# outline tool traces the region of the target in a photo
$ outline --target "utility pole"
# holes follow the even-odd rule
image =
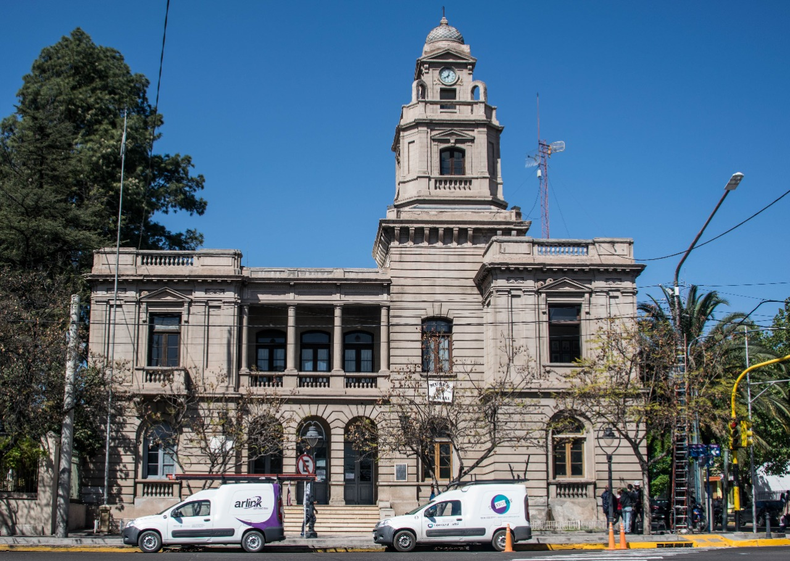
[[[62,423],[62,429],[60,449],[58,488],[56,508],[56,537],[67,537],[68,531],[68,515],[70,499],[71,469],[73,445],[74,403],[74,383],[78,360],[78,333],[80,296],[76,294],[71,296],[70,317],[67,351],[64,400],[64,415]]]

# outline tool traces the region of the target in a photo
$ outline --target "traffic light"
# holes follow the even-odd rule
[[[753,439],[752,422],[743,419],[740,423],[741,439],[741,443],[742,447],[746,447],[753,444]]]
[[[741,433],[739,425],[736,419],[732,419],[729,424],[729,449],[734,450],[741,448],[742,444]]]

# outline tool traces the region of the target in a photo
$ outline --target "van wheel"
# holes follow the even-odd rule
[[[396,551],[401,552],[409,552],[413,550],[416,544],[415,536],[409,530],[401,530],[396,532],[393,539],[393,546]]]
[[[156,553],[161,549],[162,543],[160,535],[156,531],[146,530],[138,537],[138,545],[142,552],[147,553]]]
[[[507,533],[507,529],[500,529],[495,532],[492,539],[492,547],[497,551],[501,552],[505,550],[506,545]]]
[[[257,553],[263,550],[265,543],[265,539],[262,533],[256,530],[251,530],[245,534],[242,540],[242,548],[249,553]]]

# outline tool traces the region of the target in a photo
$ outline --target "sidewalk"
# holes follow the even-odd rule
[[[681,535],[667,534],[646,536],[633,534],[627,536],[627,549],[694,547],[719,547],[724,548],[737,547],[790,546],[790,540],[783,534],[774,533],[772,539],[766,539],[764,534],[740,533],[688,534]],[[138,552],[138,548],[124,545],[119,535],[95,535],[89,532],[77,532],[64,539],[51,536],[0,536],[0,551],[49,550]],[[326,536],[310,539],[289,536],[284,541],[265,546],[268,551],[384,551],[383,547],[373,543],[371,533],[357,535]],[[513,546],[516,551],[599,549],[606,549],[608,545],[608,534],[601,532],[541,532],[534,535],[531,541]],[[619,546],[619,535],[615,534],[616,542]]]

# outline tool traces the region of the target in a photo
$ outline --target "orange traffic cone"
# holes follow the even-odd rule
[[[614,550],[616,549],[614,532],[612,520],[609,523],[609,539],[608,550]]]
[[[503,551],[504,552],[514,552],[513,546],[512,537],[509,524],[507,524],[507,530],[505,542],[505,547]]]
[[[624,523],[625,522],[621,521],[620,526],[620,541],[618,549],[627,549],[626,537],[625,536]]]

